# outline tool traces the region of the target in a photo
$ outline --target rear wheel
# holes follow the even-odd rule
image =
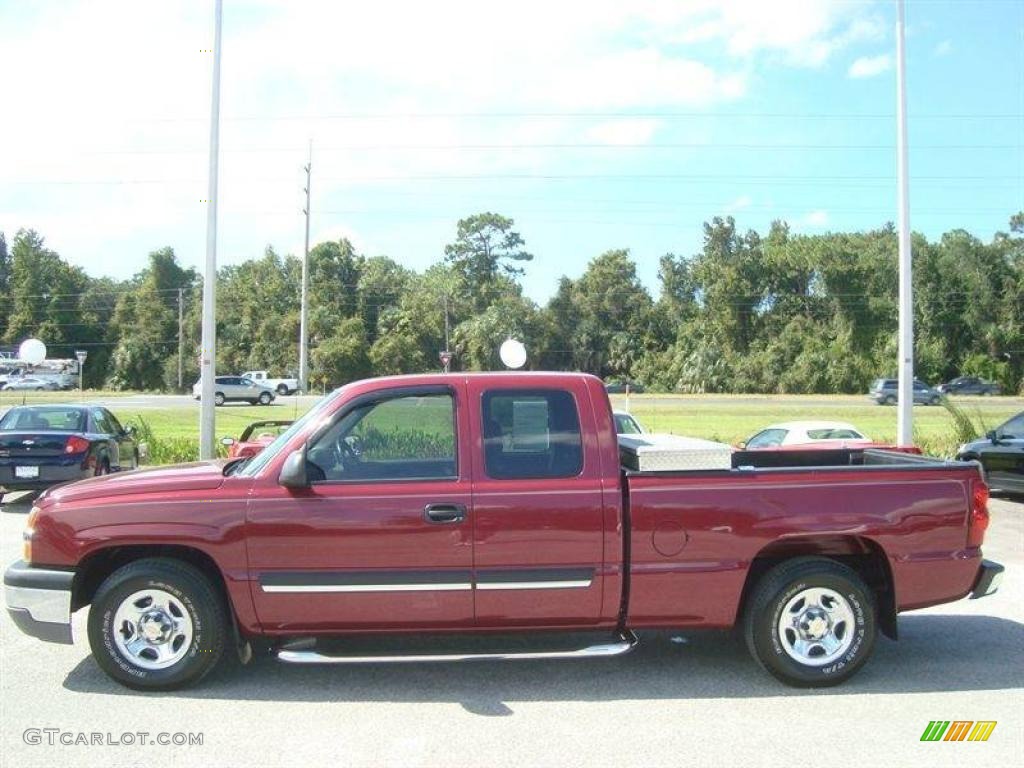
[[[797,687],[825,687],[838,684],[853,675],[867,660],[873,648],[876,635],[876,613],[874,596],[854,570],[828,558],[806,557],[787,561],[777,566],[762,577],[750,597],[744,617],[744,633],[748,648],[760,665],[781,681]]]
[[[934,406],[939,404],[941,399],[939,396],[934,396],[929,400],[929,404]]]
[[[149,558],[131,563],[117,570],[102,583],[93,601],[88,620],[89,643],[98,664],[110,677],[131,688],[142,690],[166,690],[194,684],[211,671],[220,658],[228,639],[227,613],[222,600],[208,580],[198,569],[184,562],[166,558]]]
[[[896,402],[896,397],[892,395],[887,395],[884,399],[884,405],[894,405]]]
[[[288,389],[287,385],[283,383],[279,383],[276,388],[277,393],[282,396],[288,395]]]
[[[214,397],[214,402],[216,406],[222,406],[225,402],[225,397],[223,393],[217,392]]]
[[[271,400],[271,396],[269,392],[264,392],[259,395],[258,401],[260,404],[265,406],[270,404]]]
[[[93,476],[100,476],[109,474],[110,470],[109,459],[106,457],[100,457],[97,461]]]

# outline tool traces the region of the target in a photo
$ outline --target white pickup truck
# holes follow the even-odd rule
[[[241,374],[242,377],[251,379],[261,385],[273,389],[280,395],[291,395],[298,391],[299,385],[297,378],[272,378],[266,370],[256,370],[254,371],[247,371]]]

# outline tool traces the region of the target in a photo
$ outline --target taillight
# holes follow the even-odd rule
[[[968,520],[967,547],[981,547],[990,518],[987,506],[989,495],[989,490],[986,484],[978,479],[972,483],[971,504]]]
[[[73,435],[68,438],[64,448],[64,454],[72,454],[83,453],[88,451],[90,445],[89,441],[81,437]]]

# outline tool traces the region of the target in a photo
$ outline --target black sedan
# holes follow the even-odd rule
[[[997,395],[1001,393],[1001,388],[999,384],[976,377],[968,376],[961,376],[940,385],[936,389],[945,394],[968,395]]]
[[[984,437],[963,445],[959,449],[957,458],[963,460],[979,460],[985,470],[987,482],[993,490],[1024,494],[1024,411],[991,431]]]
[[[95,406],[47,404],[13,407],[0,418],[0,498],[8,491],[37,490],[61,483],[138,467],[139,454],[132,427],[125,429],[107,409]]]

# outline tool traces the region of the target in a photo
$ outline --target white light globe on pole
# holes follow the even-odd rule
[[[19,346],[18,358],[24,361],[31,365],[37,365],[41,363],[45,360],[47,352],[46,345],[38,339],[32,338],[26,340]]]
[[[510,338],[503,342],[499,350],[499,355],[502,362],[505,366],[511,369],[519,369],[526,363],[527,357],[527,353],[524,345],[520,341]]]

